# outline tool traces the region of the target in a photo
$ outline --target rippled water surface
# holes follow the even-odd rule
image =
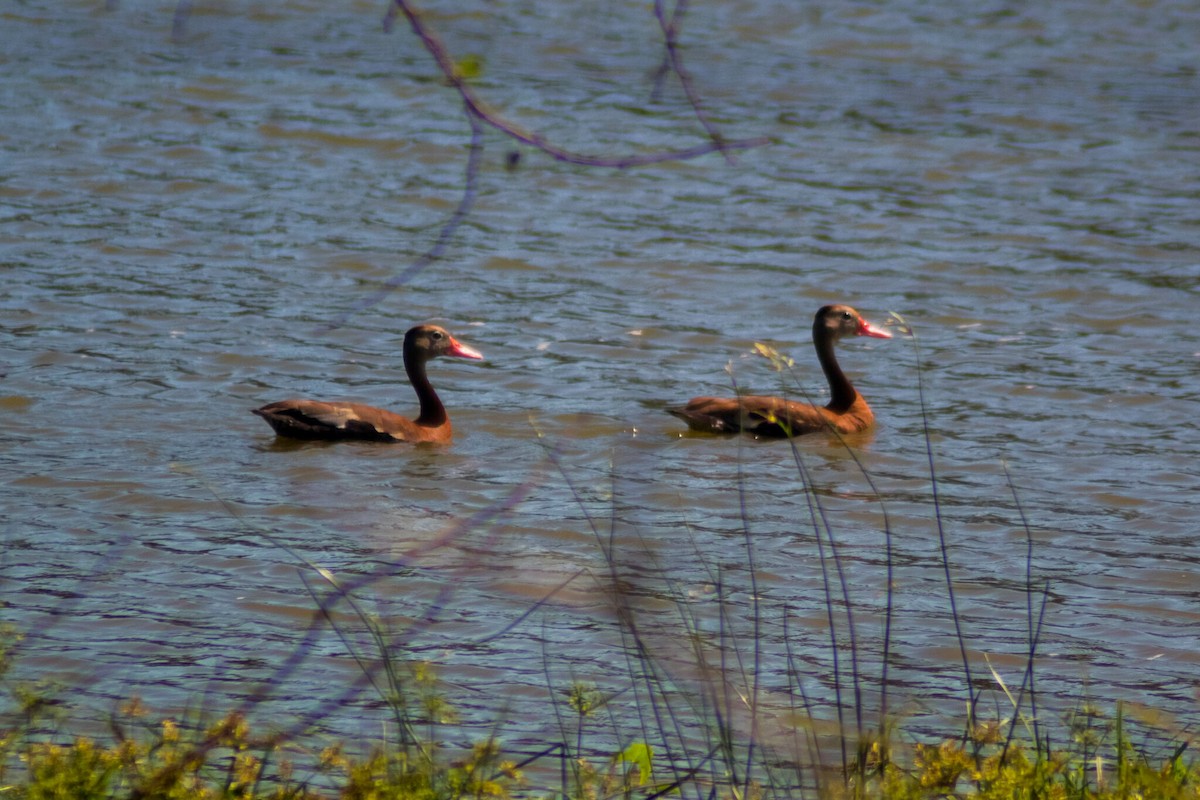
[[[0,266],[3,270],[3,616],[27,632],[14,668],[20,677],[52,676],[99,717],[133,694],[169,714],[198,700],[221,709],[270,684],[264,715],[278,725],[310,715],[337,735],[378,737],[381,712],[348,647],[373,648],[346,606],[336,608],[346,640],[310,620],[328,586],[313,565],[348,583],[404,653],[435,663],[467,721],[531,743],[559,735],[546,693],[581,678],[618,692],[631,681],[607,586],[613,561],[664,662],[687,661],[679,597],[701,631],[718,631],[717,595],[726,597],[726,626],[746,634],[758,603],[765,706],[787,708],[790,670],[820,708],[834,683],[821,556],[830,548],[814,497],[839,548],[870,698],[877,698],[887,577],[886,527],[892,534],[891,704],[912,719],[961,714],[964,682],[934,515],[938,507],[976,684],[993,687],[985,658],[1016,686],[1029,648],[1029,582],[1048,586],[1037,686],[1058,710],[1086,696],[1141,701],[1195,721],[1200,662],[1198,373],[1200,369],[1199,13],[1192,3],[1076,3],[964,13],[957,4],[795,4],[769,2],[690,3],[681,50],[706,119],[728,139],[767,137],[756,149],[621,170],[569,165],[487,130],[470,213],[442,239],[465,190],[470,128],[457,97],[404,23],[383,31],[384,3],[15,3],[0,12]],[[471,85],[496,113],[572,152],[611,158],[693,147],[707,139],[676,78],[656,83],[662,39],[646,3],[499,3],[426,16],[452,53],[483,65]],[[839,355],[881,423],[846,447],[820,435],[789,444],[685,434],[663,406],[739,384],[760,391],[827,392],[808,338],[812,312],[829,301],[849,302],[878,324],[898,312],[918,337],[844,342]],[[456,423],[456,441],[445,449],[279,442],[248,408],[290,395],[356,399],[406,412],[415,405],[398,357],[404,329],[435,319],[487,355],[485,363],[435,362],[430,372]],[[749,353],[761,340],[796,358],[792,377]],[[442,257],[397,280],[432,249]],[[850,631],[840,611],[834,624],[843,648]],[[935,505],[926,442],[939,475]]]

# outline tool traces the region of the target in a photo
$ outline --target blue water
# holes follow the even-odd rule
[[[1198,242],[1196,10],[1184,3],[1141,7],[1077,2],[975,13],[934,5],[691,4],[680,51],[705,112],[726,138],[768,140],[746,151],[622,170],[570,166],[487,130],[472,208],[446,241],[438,241],[463,197],[470,131],[457,98],[403,23],[384,33],[381,7],[196,5],[178,21],[174,4],[26,3],[3,12],[0,256],[3,271],[3,616],[25,632],[13,674],[58,679],[85,720],[136,694],[167,716],[198,701],[221,710],[270,685],[254,713],[276,725],[310,722],[335,737],[379,738],[382,713],[349,650],[374,651],[361,622],[339,605],[343,633],[303,638],[328,583],[313,566],[349,582],[406,656],[434,663],[464,721],[445,735],[462,740],[497,723],[514,748],[562,737],[547,700],[576,678],[619,692],[631,682],[607,577],[613,560],[681,694],[695,688],[685,610],[701,631],[751,633],[759,609],[764,719],[782,717],[795,701],[789,658],[821,718],[830,716],[834,671],[813,496],[821,500],[844,564],[870,709],[877,710],[886,584],[884,519],[893,533],[891,705],[915,731],[943,731],[963,708],[964,672],[950,614],[925,442],[932,442],[946,544],[976,685],[998,698],[987,660],[1015,687],[1028,649],[1028,584],[1050,587],[1037,668],[1049,720],[1087,697],[1136,700],[1194,721],[1200,630],[1197,556]],[[427,17],[452,52],[483,64],[471,86],[495,112],[571,151],[614,158],[702,144],[706,138],[676,79],[654,88],[662,41],[644,5],[494,4]],[[840,357],[881,422],[853,451],[820,437],[796,443],[816,493],[807,494],[788,444],[687,435],[662,407],[737,384],[760,391],[826,392],[808,341],[811,313],[827,301],[849,302],[878,324],[898,312],[918,336],[844,343]],[[487,355],[485,363],[437,363],[430,370],[458,432],[449,449],[280,444],[248,408],[290,395],[356,399],[406,412],[415,406],[398,361],[403,330],[432,319]],[[795,376],[779,376],[749,349],[761,340],[796,358]],[[441,256],[389,293],[387,283],[432,250]],[[841,605],[834,629],[844,649],[850,632]]]

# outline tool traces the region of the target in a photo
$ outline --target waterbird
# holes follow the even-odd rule
[[[667,408],[668,412],[685,421],[691,429],[716,433],[747,433],[762,437],[787,437],[831,429],[844,434],[867,430],[874,422],[874,415],[866,401],[855,389],[840,367],[833,346],[844,337],[853,335],[892,339],[892,333],[871,325],[854,309],[846,305],[824,305],[815,314],[813,325],[813,344],[831,390],[831,399],[824,407],[779,397],[746,395],[732,398],[696,397],[681,407]]]
[[[448,415],[426,374],[426,364],[431,358],[444,357],[483,359],[481,352],[459,342],[447,331],[439,326],[426,324],[413,327],[404,336],[403,361],[408,378],[419,398],[420,412],[415,420],[386,410],[359,403],[339,401],[330,402],[304,399],[289,399],[271,403],[251,411],[267,421],[279,436],[301,439],[352,440],[447,444],[452,438],[452,426]]]

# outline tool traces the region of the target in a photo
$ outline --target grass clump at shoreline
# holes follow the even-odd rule
[[[998,724],[978,725],[970,736],[904,745],[879,739],[857,743],[861,759],[826,771],[820,779],[803,781],[800,774],[761,762],[739,782],[712,783],[705,761],[721,762],[720,750],[689,754],[693,768],[666,762],[654,743],[634,742],[607,759],[583,757],[583,727],[572,742],[548,742],[538,761],[545,776],[547,763],[559,762],[560,783],[531,783],[517,762],[505,758],[501,741],[487,738],[452,756],[431,741],[422,742],[419,755],[394,745],[379,745],[365,757],[348,756],[340,745],[309,752],[302,742],[255,736],[242,716],[233,713],[202,729],[188,729],[168,719],[154,726],[146,721],[148,711],[131,702],[106,744],[84,736],[69,740],[5,725],[1,741],[0,796],[36,800],[106,800],[150,798],[189,800],[447,800],[518,797],[576,799],[682,797],[760,800],[767,798],[819,798],[823,800],[932,800],[942,798],[1085,800],[1200,798],[1200,773],[1185,740],[1157,759],[1135,747],[1124,733],[1126,714],[1120,702],[1109,719],[1094,708],[1083,709],[1071,742],[1058,748],[1010,739]],[[579,684],[563,704],[582,723],[604,703],[593,691]],[[734,748],[744,753],[753,743],[740,741]],[[296,755],[307,755],[305,767],[298,766]],[[589,709],[578,701],[590,692]]]

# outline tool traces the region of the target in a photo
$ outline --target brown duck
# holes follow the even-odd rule
[[[403,347],[403,360],[409,380],[416,392],[420,405],[420,415],[414,420],[386,410],[351,402],[292,399],[272,403],[252,410],[267,421],[279,436],[302,439],[353,440],[424,443],[446,443],[452,439],[452,427],[446,411],[426,375],[426,364],[430,359],[442,356],[482,360],[482,353],[457,341],[443,328],[433,325],[419,325],[406,332]]]
[[[845,305],[827,305],[817,311],[813,322],[813,341],[819,361],[829,383],[831,394],[830,402],[824,407],[770,396],[741,396],[734,398],[696,397],[682,407],[666,409],[672,414],[682,419],[694,430],[719,433],[744,432],[763,437],[793,436],[831,429],[843,434],[863,431],[873,424],[874,416],[866,401],[855,389],[840,367],[834,351],[834,344],[846,335],[892,338],[891,332],[871,326],[855,309]]]

